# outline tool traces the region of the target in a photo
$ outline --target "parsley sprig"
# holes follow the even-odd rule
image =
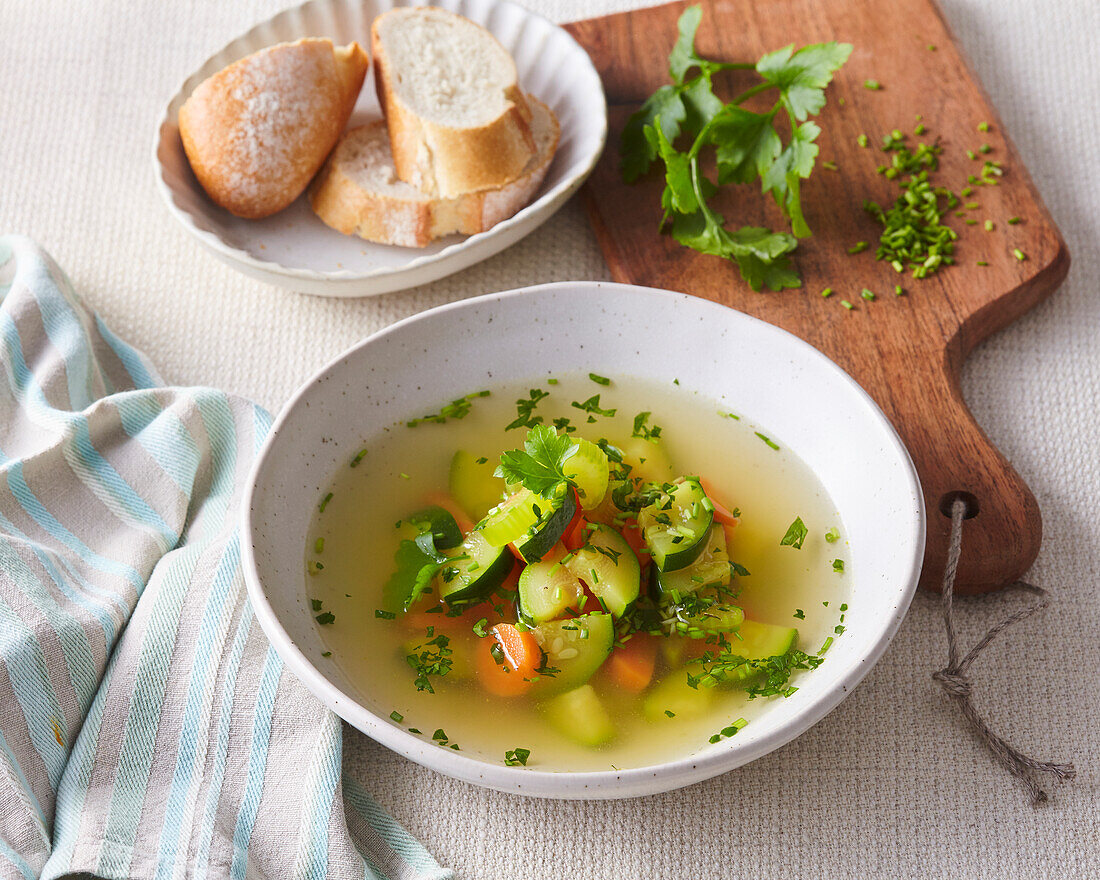
[[[672,84],[660,87],[627,122],[620,142],[621,174],[627,184],[644,175],[658,158],[665,167],[662,228],[669,228],[675,240],[700,252],[736,261],[744,279],[754,290],[798,287],[802,283],[788,260],[799,239],[812,234],[801,210],[800,181],[810,176],[818,153],[816,141],[821,129],[807,118],[825,107],[825,89],[853,49],[850,44],[832,42],[808,45],[795,51],[791,45],[765,55],[755,64],[731,64],[701,58],[693,46],[702,15],[701,6],[690,6],[678,20],[679,37],[668,59]],[[792,228],[790,233],[759,227],[726,228],[724,218],[707,203],[722,185],[759,181],[764,195],[771,194]],[[714,95],[714,74],[733,69],[754,69],[762,80],[726,103]],[[739,106],[755,95],[774,90],[779,94],[769,111],[757,114]],[[702,152],[713,147],[717,166],[717,185],[701,170]],[[785,144],[774,122],[781,111],[789,119],[790,133]],[[675,145],[681,136],[693,138],[686,152],[678,150]]]
[[[558,435],[552,426],[538,425],[529,431],[525,440],[524,449],[507,451],[501,455],[500,463],[494,474],[512,484],[520,484],[537,495],[548,496],[555,487],[564,482],[570,482],[563,472],[564,463],[576,452],[578,447],[567,437]]]

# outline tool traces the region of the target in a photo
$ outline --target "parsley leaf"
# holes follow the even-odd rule
[[[448,558],[436,550],[434,539],[431,531],[424,531],[413,540],[401,540],[395,555],[395,570],[383,587],[383,600],[387,608],[408,608],[421,594],[429,589],[432,579]]]
[[[674,141],[680,134],[682,124],[687,120],[687,113],[680,89],[669,84],[658,89],[629,119],[623,130],[620,145],[621,173],[625,182],[632,183],[647,172],[657,156],[657,150],[645,132],[657,124],[667,140]]]
[[[764,56],[756,65],[757,72],[768,82],[780,90],[780,100],[793,117],[800,122],[805,120],[808,116],[820,112],[826,102],[824,89],[831,82],[833,75],[847,61],[853,46],[841,43],[820,43],[806,46],[793,52],[793,44]]]
[[[577,446],[565,436],[559,437],[553,427],[538,425],[528,432],[524,450],[505,451],[501,456],[501,463],[493,475],[504,478],[508,483],[519,483],[536,494],[546,496],[557,484],[569,481],[562,469],[565,462],[576,452]]]
[[[504,762],[506,766],[526,766],[531,753],[529,749],[523,748],[517,748],[505,751],[505,760]]]
[[[791,546],[797,549],[801,549],[808,532],[807,528],[800,517],[796,517],[789,527],[780,542],[780,546]]]

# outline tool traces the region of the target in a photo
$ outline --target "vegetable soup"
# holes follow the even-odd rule
[[[848,549],[836,508],[810,469],[747,415],[670,383],[665,387],[624,377],[581,374],[539,378],[474,393],[431,414],[388,427],[336,474],[319,501],[305,553],[308,593],[327,651],[380,714],[426,740],[488,761],[566,771],[625,769],[679,758],[736,734],[772,701],[791,696],[845,628]]]

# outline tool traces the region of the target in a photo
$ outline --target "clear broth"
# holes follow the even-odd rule
[[[388,427],[355,466],[341,468],[330,485],[331,498],[316,515],[306,545],[306,563],[322,560],[324,570],[308,579],[309,595],[334,614],[336,622],[318,627],[332,658],[372,704],[403,716],[400,727],[419,729],[427,741],[438,728],[467,755],[499,763],[508,749],[530,748],[528,766],[561,771],[627,769],[679,758],[707,747],[709,738],[737,718],[753,719],[778,697],[750,699],[740,690],[720,690],[705,716],[645,720],[638,696],[615,693],[599,673],[591,680],[616,723],[616,739],[596,749],[576,744],[552,728],[528,698],[500,698],[484,692],[473,678],[433,677],[434,693],[416,691],[405,655],[410,632],[399,620],[377,619],[383,585],[392,572],[396,541],[393,522],[422,507],[428,494],[447,491],[450,460],[458,448],[495,460],[503,450],[521,447],[527,430],[502,430],[516,415],[515,402],[535,387],[551,392],[535,411],[547,421],[565,415],[588,440],[629,438],[636,413],[650,410],[677,474],[702,474],[719,494],[718,501],[742,511],[729,557],[751,573],[738,579],[741,592],[736,602],[750,619],[799,629],[798,649],[816,653],[840,621],[851,571],[834,572],[833,559],[848,559],[846,541],[826,542],[825,532],[843,527],[835,506],[813,473],[775,437],[776,450],[758,435],[767,429],[725,415],[731,406],[676,387],[617,377],[605,388],[583,374],[558,376],[559,384],[549,385],[544,378],[492,387],[490,397],[475,399],[466,418],[408,428],[403,422]],[[617,415],[585,424],[586,414],[570,405],[599,393],[602,408],[616,407]],[[779,544],[796,515],[810,530],[801,550]],[[317,538],[323,538],[323,553],[315,554]]]

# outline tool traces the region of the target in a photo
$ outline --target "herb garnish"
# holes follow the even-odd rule
[[[389,717],[396,723],[400,723],[404,720],[404,716],[395,710],[391,712]]]
[[[833,560],[832,564],[832,568],[834,572],[841,573],[845,570],[844,560],[838,558]]]
[[[552,427],[541,425],[531,429],[525,439],[524,450],[512,450],[503,453],[494,475],[505,479],[508,483],[521,484],[535,494],[545,496],[558,484],[569,481],[562,469],[565,463],[579,448],[566,437],[559,437]]]
[[[650,427],[646,426],[651,413],[648,411],[637,413],[634,419],[633,426],[632,437],[639,438],[649,441],[654,442],[661,436],[662,428],[656,425]]]
[[[472,401],[478,398],[490,396],[490,391],[482,390],[452,401],[451,403],[441,408],[439,414],[431,414],[407,421],[406,425],[411,428],[423,423],[434,423],[443,424],[449,419],[461,419],[468,415],[472,406]]]
[[[789,527],[780,542],[780,546],[791,546],[797,549],[801,549],[809,531],[800,517],[796,517]]]
[[[779,445],[769,438],[769,437],[758,431],[754,432],[756,436],[762,440],[765,444],[774,450],[778,450],[780,449]]]
[[[590,423],[595,421],[594,415],[609,417],[614,417],[617,411],[616,408],[605,409],[600,407],[600,395],[596,394],[583,402],[572,401],[571,405],[575,408],[579,409],[590,414],[588,420]]]
[[[693,44],[703,14],[699,5],[686,8],[678,23],[679,37],[668,59],[672,84],[660,87],[627,122],[620,143],[621,171],[625,183],[635,182],[659,157],[665,168],[665,188],[662,196],[663,222],[677,241],[700,252],[737,261],[743,278],[755,290],[801,286],[788,258],[797,245],[796,237],[808,237],[811,233],[801,211],[800,180],[810,177],[818,151],[815,141],[821,129],[807,117],[819,112],[825,104],[824,90],[852,51],[851,45],[832,42],[809,45],[797,50],[791,45],[766,55],[755,64],[731,64],[700,58]],[[746,226],[732,232],[724,227],[724,218],[707,204],[722,184],[748,184],[760,179],[763,194],[770,193],[790,224],[793,234]],[[713,93],[712,81],[714,74],[731,69],[755,69],[762,80],[726,104]],[[756,94],[776,89],[779,97],[765,114],[750,112],[739,105]],[[701,150],[713,147],[717,159],[718,185],[711,181],[701,169]],[[781,109],[788,116],[791,133],[786,146],[773,122]],[[674,145],[681,134],[693,138],[687,152],[679,152]]]
[[[505,751],[505,758],[504,762],[506,766],[526,766],[531,753],[528,748],[517,748]]]
[[[516,400],[517,418],[506,426],[505,430],[510,430],[520,427],[535,427],[543,422],[542,416],[533,416],[532,414],[538,403],[543,399],[549,396],[548,392],[533,387],[529,392],[529,398]]]
[[[429,677],[446,675],[451,669],[453,652],[449,645],[450,639],[444,635],[438,635],[417,646],[414,651],[406,656],[406,660],[417,674],[414,683],[417,690],[436,693]]]
[[[608,386],[612,383],[609,378],[590,372],[588,375],[591,381],[603,386]]]
[[[831,527],[825,534],[825,540],[829,543],[834,543],[840,539],[840,531],[835,527]]]
[[[737,719],[730,725],[724,728],[717,734],[712,735],[708,741],[712,744],[719,742],[721,739],[732,737],[748,724],[747,720],[743,717]]]

